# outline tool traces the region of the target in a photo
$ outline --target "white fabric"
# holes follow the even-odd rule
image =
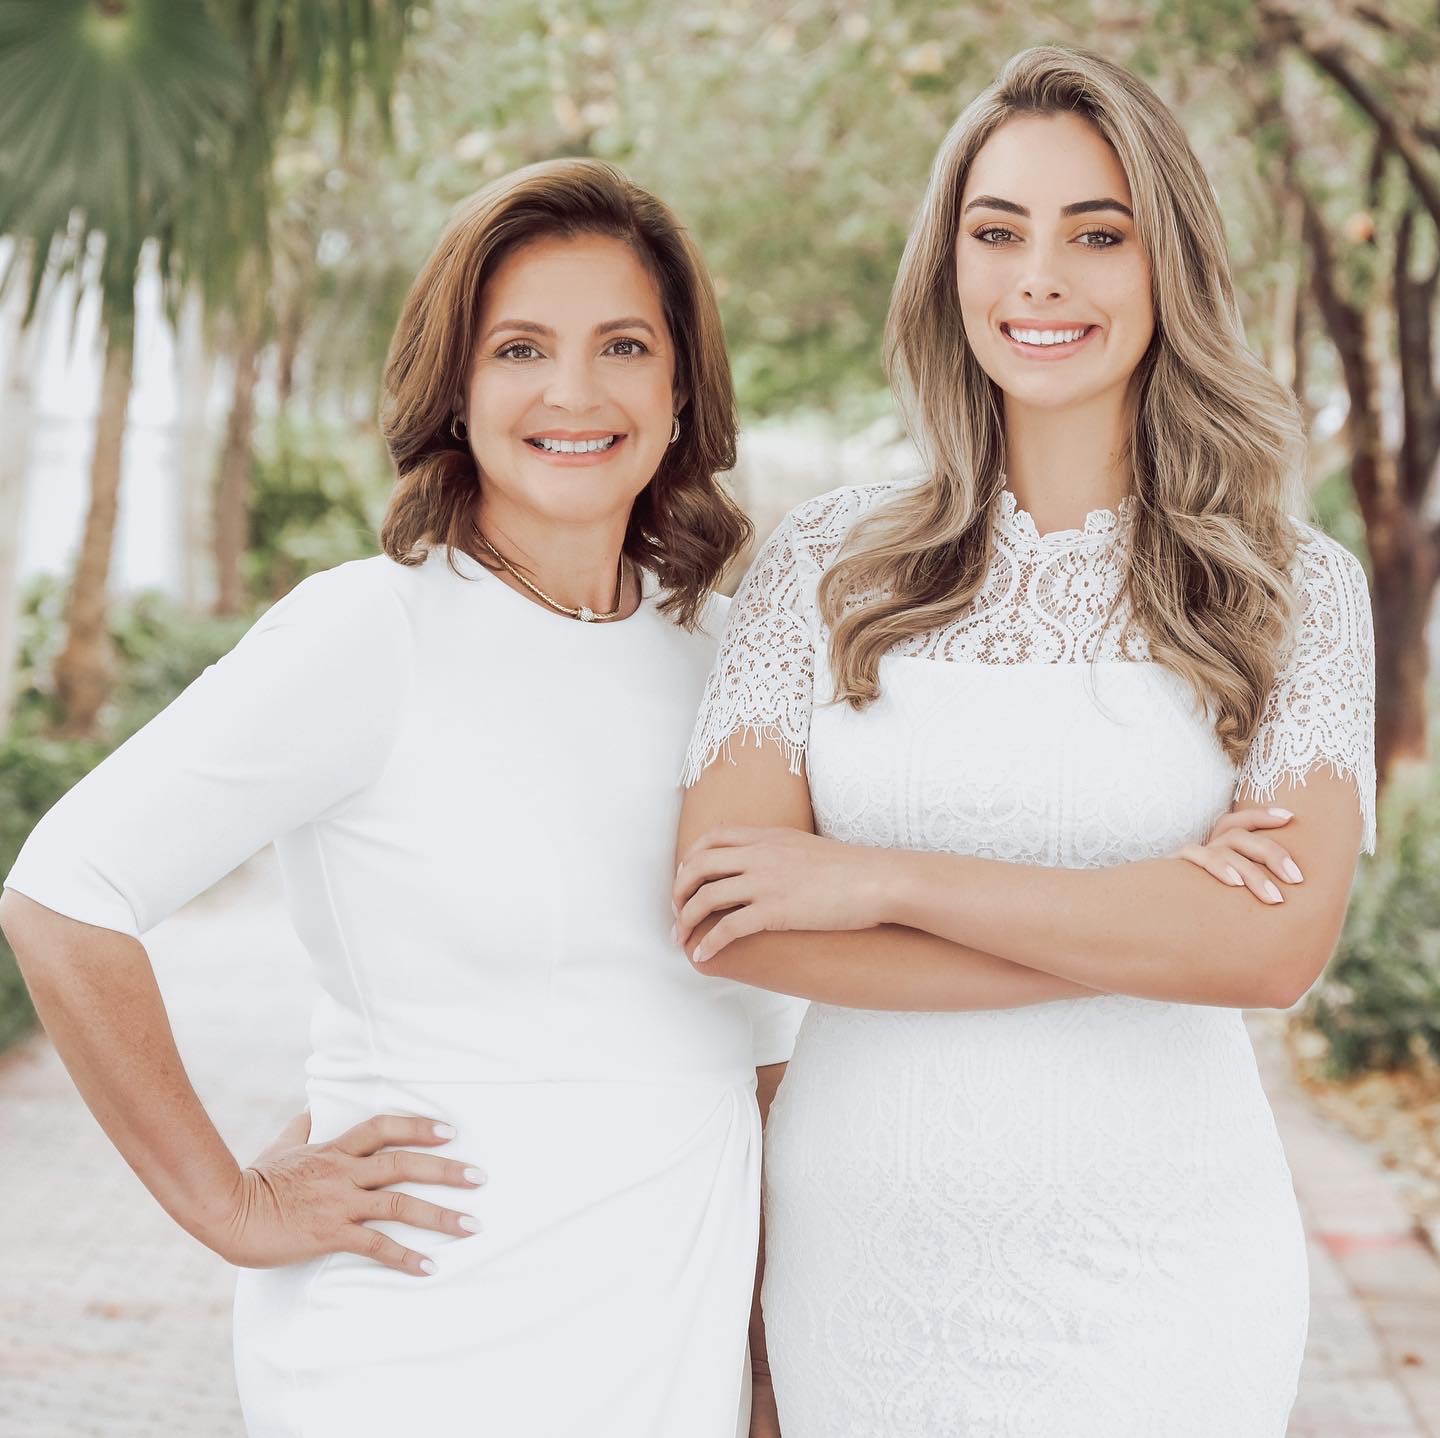
[[[1239,1011],[1108,996],[995,1012],[914,1015],[811,1005],[767,1127],[765,1308],[769,1351],[786,1438],[1113,1438],[1117,1433],[1189,1438],[1281,1438],[1293,1398],[1308,1317],[1305,1249],[1288,1172]],[[1373,657],[1364,576],[1345,550],[1308,528],[1299,553],[1305,617],[1247,761],[1237,774],[1186,684],[1102,618],[1123,581],[1131,509],[1092,512],[1081,529],[1041,535],[1007,490],[996,508],[993,563],[977,600],[951,627],[910,641],[881,660],[881,698],[860,712],[834,702],[814,589],[855,521],[898,492],[887,484],[840,489],[793,510],[763,550],[737,595],[685,764],[691,779],[735,741],[773,739],[806,768],[818,832],[859,844],[955,852],[1029,864],[1093,868],[1164,855],[1205,834],[1244,782],[1256,793],[1324,764],[1354,779],[1368,840],[1373,832]]]
[[[272,838],[277,842],[294,921],[321,985],[306,1078],[316,1141],[377,1112],[418,1113],[455,1124],[459,1136],[441,1151],[485,1167],[491,1182],[476,1192],[410,1185],[407,1190],[480,1216],[484,1231],[464,1240],[380,1224],[438,1262],[434,1278],[413,1279],[350,1256],[239,1276],[235,1330],[237,1370],[246,1419],[255,1438],[390,1438],[401,1432],[733,1438],[740,1415],[758,1209],[759,1130],[754,1065],[787,1057],[802,1004],[696,976],[672,942],[669,894],[679,796],[674,780],[715,637],[686,633],[656,611],[653,579],[635,616],[611,625],[582,625],[539,608],[461,555],[457,575],[439,550],[417,568],[376,557],[304,581],[156,719],[83,780],[36,826],[6,884],[69,917],[138,936]]]

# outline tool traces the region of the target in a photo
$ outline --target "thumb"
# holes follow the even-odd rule
[[[306,1144],[309,1139],[311,1119],[308,1109],[289,1119],[277,1135],[258,1157],[257,1163],[285,1151]]]

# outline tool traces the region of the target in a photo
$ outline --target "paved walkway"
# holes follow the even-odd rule
[[[232,1277],[226,1266],[171,1224],[109,1147],[43,1039],[36,1038],[0,1063],[0,1438],[243,1438],[230,1369],[228,1322]],[[1363,1146],[1315,1116],[1289,1080],[1270,1015],[1255,1018],[1255,1036],[1310,1231],[1314,1303],[1311,1340],[1290,1438],[1440,1438],[1440,1264],[1413,1236],[1390,1179]],[[308,988],[302,956],[279,907],[275,869],[267,855],[155,930],[148,943],[192,1080],[233,1148],[248,1160],[300,1106]]]

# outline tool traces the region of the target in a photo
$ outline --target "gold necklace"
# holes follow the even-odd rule
[[[476,535],[479,541],[502,566],[511,575],[546,604],[561,613],[582,622],[603,622],[615,619],[623,606],[624,555],[622,550],[617,567],[617,588],[614,608],[608,612],[597,612],[584,605],[572,607],[560,603],[531,582],[521,573],[477,530]]]

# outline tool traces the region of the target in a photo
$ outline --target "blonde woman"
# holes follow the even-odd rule
[[[896,280],[887,355],[927,468],[918,482],[844,488],[797,507],[767,544],[736,598],[690,751],[676,892],[680,935],[700,970],[813,999],[767,1131],[765,1325],[783,1438],[1117,1438],[1281,1438],[1295,1391],[1307,1321],[1306,1259],[1293,1190],[1239,1010],[1297,1000],[1329,957],[1341,923],[1358,849],[1373,842],[1373,653],[1366,585],[1355,559],[1294,514],[1301,439],[1294,403],[1244,347],[1212,188],[1173,117],[1136,78],[1091,54],[1042,47],[1016,56],[946,138]]]
[[[366,1438],[479,1432],[530,1438],[734,1438],[747,1422],[745,1344],[755,1268],[760,1124],[755,1088],[788,1052],[787,1001],[704,981],[675,961],[668,901],[679,767],[723,607],[710,590],[748,530],[715,478],[734,461],[734,405],[720,319],[701,258],[673,214],[607,164],[548,162],[500,180],[464,205],[414,283],[390,351],[384,427],[398,476],[378,555],[307,579],[165,712],[76,787],[36,828],[9,877],[0,912],[48,1030],[95,1115],[160,1203],[196,1238],[242,1268],[235,1312],[236,1377],[253,1438]],[[277,842],[296,924],[321,983],[307,1081],[309,1108],[256,1163],[242,1169],[212,1126],[182,1069],[139,935],[271,838]]]

